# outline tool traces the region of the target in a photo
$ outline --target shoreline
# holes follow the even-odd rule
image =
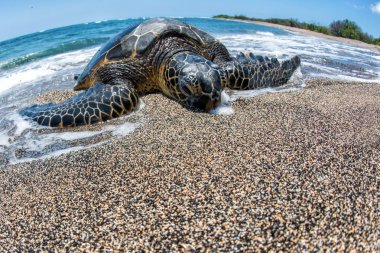
[[[145,106],[133,116],[136,120],[144,119],[144,123],[127,136],[112,139],[103,145],[74,152],[47,159],[14,165],[0,171],[0,252],[36,250],[111,251],[121,249],[125,251],[251,251],[316,251],[333,250],[371,252],[378,251],[380,220],[376,211],[380,201],[377,193],[380,158],[380,85],[328,80],[307,80],[306,88],[297,92],[272,93],[248,99],[239,99],[233,103],[234,115],[218,116],[190,111],[161,95],[149,95],[144,97]],[[58,101],[67,91],[43,94],[39,101],[49,100]]]
[[[245,20],[233,19],[227,19],[223,18],[224,20],[240,22],[252,23],[254,24],[272,27],[299,33],[306,35],[314,36],[332,40],[340,42],[346,43],[367,49],[373,50],[379,52],[380,52],[380,46],[369,44],[361,41],[345,38],[329,35],[328,35],[321,33],[304,29],[287,26],[260,21]]]

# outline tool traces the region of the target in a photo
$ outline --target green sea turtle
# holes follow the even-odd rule
[[[21,114],[29,117],[40,124],[55,127],[76,126],[104,121],[130,113],[138,107],[140,96],[145,94],[159,92],[190,109],[208,112],[221,103],[221,93],[224,88],[236,89],[240,90],[279,86],[285,84],[300,64],[300,58],[296,56],[289,60],[280,63],[277,59],[259,56],[255,56],[250,53],[241,53],[235,57],[231,56],[225,46],[213,37],[189,24],[176,20],[161,18],[154,18],[127,29],[106,43],[94,56],[77,80],[74,90],[88,90],[62,103],[54,104],[35,105],[21,110]]]

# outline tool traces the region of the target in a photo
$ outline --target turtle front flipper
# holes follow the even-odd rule
[[[300,66],[301,60],[299,56],[294,57],[281,63],[275,58],[269,59],[268,57],[256,56],[251,53],[241,53],[231,61],[227,62],[222,65],[227,75],[227,88],[234,89],[244,90],[260,88],[281,86],[287,83],[296,69]]]
[[[62,127],[83,125],[96,123],[96,122],[109,120],[131,112],[137,107],[139,100],[137,95],[132,88],[125,85],[104,85],[97,82],[93,87],[62,103],[57,104],[49,103],[50,104],[35,105],[25,108],[20,111],[21,115],[29,117],[34,121],[42,125],[54,127]]]

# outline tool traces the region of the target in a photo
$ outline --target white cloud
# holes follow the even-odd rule
[[[379,2],[375,4],[372,4],[371,7],[372,12],[379,14],[380,14],[380,2]]]

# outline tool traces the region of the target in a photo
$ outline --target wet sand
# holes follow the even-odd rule
[[[160,95],[150,95],[144,98],[146,106],[135,115],[144,121],[142,125],[126,137],[111,140],[108,144],[48,159],[8,167],[0,171],[0,251],[54,250],[91,251],[99,250],[112,252],[121,249],[128,251],[266,251],[320,251],[324,250],[372,252],[380,250],[379,182],[380,178],[380,85],[317,80],[307,82],[307,88],[299,92],[269,94],[234,102],[235,115],[217,116],[189,111]],[[58,93],[48,94],[49,98],[60,97]]]
[[[376,45],[369,44],[361,41],[351,39],[329,35],[308,30],[299,28],[275,24],[267,22],[257,21],[238,20],[234,19],[226,19],[229,20],[239,22],[245,22],[252,23],[260,25],[268,26],[282,29],[299,33],[323,38],[337,41],[346,43],[360,47],[380,52],[380,46]]]

